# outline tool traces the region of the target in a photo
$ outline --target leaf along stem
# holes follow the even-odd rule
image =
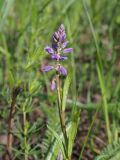
[[[68,155],[68,138],[66,129],[65,120],[65,113],[62,109],[62,101],[60,88],[60,84],[59,73],[56,77],[57,89],[58,101],[58,105],[59,115],[61,128],[63,135],[65,144],[64,148],[65,152],[66,160],[70,160],[69,156]]]

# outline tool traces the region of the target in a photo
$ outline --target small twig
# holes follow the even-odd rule
[[[12,100],[10,110],[9,117],[8,126],[8,130],[7,141],[6,152],[4,156],[4,160],[11,160],[12,158],[12,151],[13,137],[13,131],[14,121],[14,117],[16,110],[16,101],[17,95],[18,95],[20,91],[20,87],[17,87],[13,89],[12,96]]]
[[[26,107],[24,104],[23,109],[23,125],[24,139],[24,160],[28,160],[28,150],[27,141],[27,137],[28,127],[26,125],[27,121],[26,120],[26,109],[25,111]]]

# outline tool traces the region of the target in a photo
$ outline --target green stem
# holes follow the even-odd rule
[[[27,160],[28,160],[28,155],[27,142],[27,133],[26,120],[26,113],[24,108],[23,113],[23,125],[24,139],[24,159]]]
[[[71,159],[67,157],[69,157],[68,154],[68,138],[66,130],[65,119],[65,114],[63,110],[62,112],[62,103],[60,89],[60,82],[59,75],[56,76],[57,88],[58,102],[58,106],[59,114],[61,129],[63,134],[65,145],[65,150],[66,160],[70,160]]]
[[[101,106],[98,106],[93,118],[92,122],[89,128],[86,138],[85,138],[83,146],[79,157],[79,160],[83,159],[82,158],[83,153],[88,140],[90,133],[92,129],[97,116],[98,111],[100,107]]]

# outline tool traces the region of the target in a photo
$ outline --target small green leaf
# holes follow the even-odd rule
[[[30,83],[29,91],[31,94],[37,91],[40,86],[40,83],[38,81],[34,80],[34,81]]]
[[[62,108],[63,112],[65,109],[67,97],[70,84],[71,80],[71,76],[69,75],[68,75],[65,81],[63,89],[62,103]]]
[[[71,157],[72,151],[73,146],[75,137],[77,132],[78,125],[80,114],[80,113],[81,112],[77,111],[73,113],[72,118],[70,129],[68,131],[69,144],[68,153],[69,151],[68,155],[69,153],[69,157]]]
[[[10,70],[8,73],[8,77],[10,85],[10,86],[14,86],[15,82],[15,80],[12,72]]]

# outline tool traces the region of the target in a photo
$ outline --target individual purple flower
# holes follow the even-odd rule
[[[65,38],[66,38],[66,34],[65,33],[61,33],[63,34],[60,34],[59,39],[60,42],[64,42]]]
[[[55,68],[52,66],[44,66],[42,70],[45,72],[49,71]]]
[[[45,51],[49,53],[50,54],[54,54],[54,52],[53,48],[52,48],[48,46],[46,46],[45,49]]]
[[[62,45],[63,50],[67,45],[68,45],[69,41],[65,41]]]
[[[58,69],[58,72],[63,75],[67,75],[67,70],[62,66],[61,65]]]
[[[56,51],[58,47],[58,45],[54,43],[52,43],[52,48]]]
[[[50,86],[51,91],[54,91],[56,87],[56,84],[55,79],[53,79]]]
[[[73,48],[67,48],[63,50],[63,53],[68,53],[73,52]]]
[[[69,58],[65,56],[61,56],[60,59],[61,60],[67,60]]]
[[[60,59],[60,55],[58,54],[53,54],[52,53],[51,58],[55,60],[59,60]]]
[[[55,32],[53,35],[53,40],[56,42],[58,42],[59,38],[59,32]]]
[[[66,60],[68,58],[65,56],[61,56],[57,54],[53,54],[52,56],[51,54],[51,58],[54,60],[58,60],[56,61],[62,60]]]

